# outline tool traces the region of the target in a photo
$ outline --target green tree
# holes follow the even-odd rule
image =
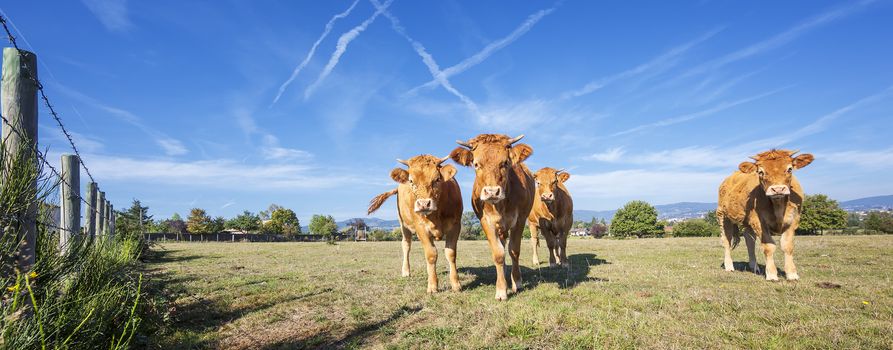
[[[802,204],[799,231],[813,234],[820,233],[824,230],[829,229],[844,229],[847,225],[847,212],[839,207],[838,202],[822,194],[806,195]]]
[[[217,233],[222,232],[225,228],[225,224],[226,220],[223,216],[219,216],[213,219],[212,219],[208,227],[208,233]]]
[[[868,213],[863,223],[866,230],[870,230],[877,231],[885,233],[893,233],[893,215],[889,212],[880,212],[874,211]]]
[[[211,233],[212,225],[212,220],[210,216],[208,216],[205,210],[200,208],[192,208],[186,222],[186,227],[188,232],[202,234],[207,233]]]
[[[674,237],[707,237],[714,236],[718,237],[720,234],[720,229],[718,225],[713,224],[707,219],[691,219],[674,224],[672,233]]]
[[[639,237],[647,235],[657,235],[663,233],[663,228],[658,222],[658,214],[655,208],[647,202],[641,201],[631,201],[616,212],[612,220],[610,228],[611,233],[617,236],[624,237],[632,235]]]
[[[174,213],[169,220],[165,220],[163,224],[166,228],[163,232],[173,233],[177,233],[182,234],[187,232],[187,224],[183,221],[181,217],[178,213]]]
[[[317,214],[312,217],[309,225],[309,229],[311,233],[319,235],[323,235],[327,240],[331,240],[334,236],[337,231],[337,225],[333,217],[329,215],[319,215]]]
[[[259,216],[250,212],[246,210],[242,213],[231,219],[226,222],[225,228],[230,229],[235,229],[243,232],[250,233],[260,230],[261,224]]]
[[[716,210],[711,210],[706,213],[705,214],[703,218],[708,224],[714,225],[719,228],[720,224],[716,215]]]
[[[847,227],[852,228],[857,228],[862,226],[862,220],[859,214],[855,213],[849,213],[847,220]]]
[[[482,227],[479,220],[474,212],[467,211],[463,213],[461,219],[460,239],[467,240],[478,240],[483,238],[483,232]]]
[[[293,235],[302,233],[301,232],[300,224],[293,210],[280,207],[272,209],[270,216],[270,220],[264,225],[265,230],[273,233]]]
[[[142,206],[140,201],[136,199],[133,199],[131,207],[125,210],[120,211],[116,211],[116,233],[123,235],[139,235],[145,232],[153,231],[151,225],[153,221],[152,216],[148,215],[149,210],[148,206]]]

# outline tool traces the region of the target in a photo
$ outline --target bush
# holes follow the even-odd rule
[[[877,231],[889,234],[893,232],[893,215],[889,212],[881,212],[873,211],[868,214],[865,219],[863,223],[866,230]]]
[[[402,240],[402,233],[400,228],[395,228],[394,230],[388,231],[380,229],[373,229],[370,234],[371,240],[376,241],[397,241]]]
[[[691,219],[674,224],[672,233],[674,237],[710,237],[714,236],[718,237],[720,234],[720,228],[716,225],[711,225],[706,219]]]
[[[659,235],[663,233],[663,226],[658,223],[658,215],[656,209],[648,203],[643,201],[631,201],[616,212],[611,222],[610,231],[614,236],[623,237],[633,235],[640,237],[647,235]]]

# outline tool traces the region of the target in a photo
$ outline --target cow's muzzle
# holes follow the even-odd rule
[[[433,200],[429,198],[423,199],[416,199],[414,206],[414,211],[421,215],[427,215],[436,210],[436,205]]]
[[[778,198],[790,195],[790,187],[786,185],[775,185],[767,187],[769,188],[765,191],[767,196],[773,198]]]
[[[551,192],[547,193],[543,193],[541,196],[541,200],[545,203],[549,204],[553,202],[555,199],[555,197],[554,192]]]
[[[501,186],[486,186],[481,189],[480,198],[481,200],[492,204],[499,202],[505,198],[505,193]]]

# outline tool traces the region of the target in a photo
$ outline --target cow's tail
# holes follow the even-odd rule
[[[731,243],[731,249],[735,249],[740,242],[741,238],[741,234],[740,232],[736,232],[733,236],[733,239]]]
[[[395,189],[390,191],[382,193],[370,200],[369,205],[367,212],[367,215],[372,213],[379,209],[390,196],[397,194],[398,190]]]

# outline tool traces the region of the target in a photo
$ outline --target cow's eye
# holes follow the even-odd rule
[[[760,168],[757,172],[759,176],[762,176],[760,177],[764,176],[764,171],[761,169]]]
[[[474,161],[473,164],[474,168],[477,169],[480,167],[479,163],[476,161]]]
[[[791,166],[789,166],[787,170],[788,173],[792,173],[793,171],[793,167]]]

